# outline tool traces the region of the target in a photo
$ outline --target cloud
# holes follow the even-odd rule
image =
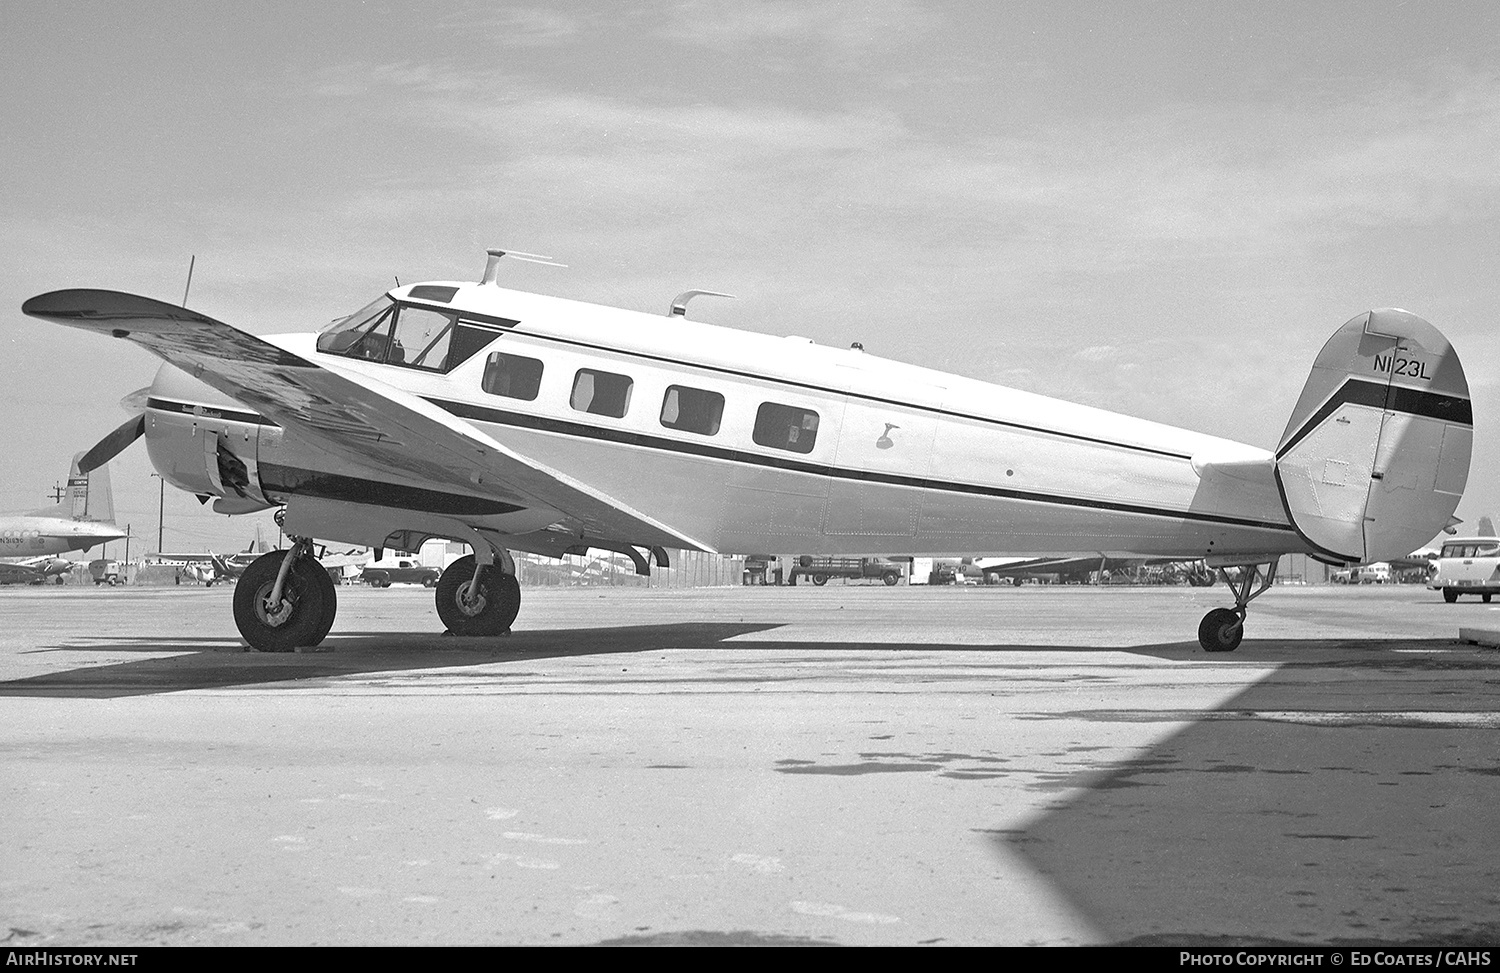
[[[693,0],[674,6],[658,31],[663,37],[679,44],[704,47],[724,55],[765,57],[768,52],[780,54],[786,63],[804,57],[816,58],[829,68],[847,71],[900,50],[917,36],[937,28],[944,20],[928,6],[901,0],[877,0],[856,4],[830,0]]]
[[[579,35],[581,28],[581,16],[548,9],[529,7],[513,7],[495,11],[489,24],[490,33],[502,44],[526,47],[554,47],[571,41]]]

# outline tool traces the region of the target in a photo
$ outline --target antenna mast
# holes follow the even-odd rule
[[[186,307],[188,299],[195,261],[195,254],[190,256],[190,265],[182,302],[182,306]]]

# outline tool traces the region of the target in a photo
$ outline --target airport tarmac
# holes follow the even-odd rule
[[[1500,651],[1456,642],[1459,625],[1500,627],[1500,605],[1448,604],[1423,587],[1276,587],[1253,604],[1245,643],[1232,655],[1206,655],[1194,638],[1201,614],[1227,602],[1224,588],[891,588],[834,584],[824,588],[530,589],[511,637],[484,641],[441,637],[430,590],[339,588],[341,613],[323,652],[277,655],[242,652],[225,589],[0,589],[1,900],[10,946],[402,944],[1490,944],[1500,938]]]

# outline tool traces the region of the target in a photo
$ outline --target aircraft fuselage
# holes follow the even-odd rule
[[[780,338],[474,284],[399,287],[388,295],[404,307],[453,313],[481,328],[477,350],[446,372],[319,351],[316,333],[269,336],[264,340],[331,371],[417,396],[516,451],[673,527],[675,533],[615,539],[641,545],[683,546],[683,536],[705,549],[736,553],[783,549],[833,554],[896,554],[1105,552],[1192,557],[1309,550],[1290,523],[1277,491],[1269,450],[792,337]],[[555,512],[497,504],[491,494],[431,490],[417,470],[378,469],[299,438],[171,366],[162,367],[148,403],[146,434],[153,461],[172,483],[193,492],[225,497],[223,510],[256,509],[301,497],[368,513],[372,527],[339,531],[342,519],[322,517],[320,538],[377,545],[393,530],[440,534],[445,517],[514,537],[546,527]],[[1204,460],[1234,464],[1235,476],[1202,469]],[[434,301],[412,296],[452,288],[451,300]]]
[[[33,515],[0,516],[0,557],[30,557],[61,554],[73,551],[86,551],[97,545],[124,538],[125,533],[108,524],[86,521],[77,521],[61,517],[48,517]]]

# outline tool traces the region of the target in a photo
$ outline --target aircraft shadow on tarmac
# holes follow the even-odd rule
[[[1458,651],[1450,658],[1418,654],[1364,660],[1362,675],[1310,663],[1279,668],[1214,711],[1182,715],[1192,722],[1133,760],[1037,786],[1056,788],[1060,801],[1028,827],[991,832],[994,840],[1027,860],[1113,943],[1148,945],[1396,945],[1491,946],[1500,940],[1500,754],[1494,743],[1500,723],[1500,664]],[[1100,713],[1094,719],[1142,719],[1146,715]]]
[[[1193,659],[1283,664],[1318,657],[1321,666],[1341,664],[1317,650],[1354,650],[1356,658],[1343,664],[1370,665],[1364,653],[1373,648],[1421,644],[1408,640],[1247,641],[1235,656],[1208,656],[1193,642],[1103,648],[1096,646],[993,644],[915,644],[907,642],[839,642],[765,639],[733,643],[736,637],[780,629],[780,622],[691,623],[681,623],[582,629],[520,630],[502,638],[457,638],[438,633],[337,632],[319,649],[293,653],[262,653],[247,650],[238,637],[141,636],[125,640],[90,638],[32,650],[23,655],[61,655],[180,654],[57,670],[40,675],[0,681],[0,697],[111,698],[405,670],[455,668],[509,661],[636,653],[669,649],[738,651],[919,652],[1034,652],[1096,654],[1104,650],[1178,661]]]

